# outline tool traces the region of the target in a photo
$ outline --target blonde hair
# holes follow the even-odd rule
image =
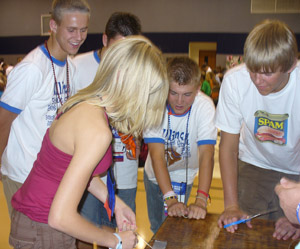
[[[150,128],[161,124],[164,112],[169,87],[167,79],[166,68],[165,63],[160,50],[153,45],[149,40],[142,36],[131,36],[120,40],[111,45],[104,55],[97,71],[94,81],[86,88],[80,91],[66,102],[62,108],[63,113],[79,102],[86,101],[91,104],[106,108],[106,112],[110,120],[110,124],[122,133],[132,135],[136,137],[140,136],[143,129]]]
[[[287,72],[294,64],[297,57],[298,50],[297,46],[297,42],[294,34],[292,30],[284,23],[280,21],[276,20],[265,20],[256,26],[255,26],[248,36],[245,43],[244,50],[244,60],[248,68],[252,72],[275,72],[279,70],[282,72]]]
[[[56,23],[60,25],[62,20],[63,13],[66,12],[73,12],[78,11],[90,15],[90,7],[86,0],[53,0],[52,4],[52,8],[51,17]]]

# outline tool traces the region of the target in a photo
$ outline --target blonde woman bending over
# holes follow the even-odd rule
[[[30,248],[75,248],[75,238],[91,243],[111,248],[133,248],[137,241],[134,231],[136,227],[135,215],[128,206],[116,196],[114,212],[120,232],[115,234],[97,227],[83,218],[76,210],[85,188],[101,201],[106,202],[108,191],[104,183],[96,176],[106,171],[111,164],[112,158],[111,146],[112,136],[110,125],[123,133],[138,137],[143,129],[160,125],[165,107],[168,90],[165,65],[160,51],[148,40],[141,36],[133,36],[117,42],[109,48],[102,61],[92,84],[68,100],[62,107],[58,116],[46,133],[39,153],[32,170],[24,184],[13,197],[12,203],[13,209],[10,242],[15,248],[23,247]]]

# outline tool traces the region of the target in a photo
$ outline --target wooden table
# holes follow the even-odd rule
[[[252,220],[253,229],[248,228],[245,224],[240,224],[238,230],[233,234],[226,231],[226,229],[221,229],[217,226],[217,222],[219,215],[211,214],[207,214],[205,220],[193,220],[182,218],[167,217],[167,218],[158,231],[152,238],[149,243],[152,247],[155,240],[167,241],[167,249],[193,249],[197,248],[212,249],[218,248],[235,249],[262,249],[266,248],[270,249],[283,248],[294,248],[299,241],[295,241],[289,240],[285,241],[281,240],[277,240],[272,237],[274,230],[274,222],[260,219],[258,218]],[[149,248],[148,246],[144,248]]]

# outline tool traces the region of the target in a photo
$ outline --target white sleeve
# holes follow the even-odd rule
[[[10,73],[8,77],[8,80],[6,88],[1,98],[1,102],[2,102],[12,107],[20,110],[24,109],[32,98],[33,95],[40,89],[40,85],[48,82],[43,82],[43,78],[42,73],[37,66],[32,63],[22,62],[17,65],[14,68]]]
[[[196,116],[197,134],[197,143],[198,145],[207,144],[216,144],[217,134],[217,130],[215,124],[215,106],[213,102],[209,97],[205,96],[198,103],[198,105],[195,105],[191,108],[197,108],[196,112]]]
[[[221,86],[218,104],[216,114],[216,126],[221,130],[230,133],[235,134],[239,134],[241,127],[243,118],[239,108],[239,103],[238,80],[233,74],[228,75],[230,76],[225,76]]]

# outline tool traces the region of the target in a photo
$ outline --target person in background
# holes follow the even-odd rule
[[[219,94],[220,86],[216,79],[215,74],[211,71],[212,72],[207,72],[206,74],[206,78],[205,80],[210,83],[211,91],[211,95],[210,95],[213,100],[213,101],[215,105],[216,106],[217,106]]]
[[[201,71],[205,72],[205,74],[209,72],[213,72],[212,71],[211,67],[206,63],[208,62],[204,62],[201,67]]]
[[[208,96],[210,97],[212,93],[212,90],[210,82],[207,80],[206,79],[206,74],[204,74],[203,80],[201,84],[201,88],[200,90]]]
[[[100,63],[101,59],[108,48],[117,41],[131,35],[141,35],[141,26],[139,18],[131,13],[123,12],[115,12],[110,17],[106,25],[105,32],[102,37],[103,47],[97,50],[78,55],[73,60],[78,72],[79,85],[77,87],[78,90],[86,87],[93,81]],[[113,143],[114,175],[116,179],[116,184],[118,196],[135,212],[136,207],[135,202],[137,187],[137,178],[139,147],[139,142],[137,138],[134,142],[131,138],[125,139],[124,144],[119,133],[115,128],[112,128],[114,138]],[[112,227],[115,227],[115,219],[113,223],[109,221],[108,217],[102,203],[92,195],[86,192],[80,206],[81,214],[88,219],[98,225],[104,225]],[[134,151],[135,157],[130,154],[131,150],[125,143],[130,141],[136,144]],[[102,180],[106,183],[106,176],[102,176]]]
[[[78,50],[86,38],[90,15],[90,10],[89,6],[85,0],[54,0],[52,4],[52,14],[50,22],[51,36],[43,45],[39,46],[32,51],[19,63],[14,68],[9,75],[6,88],[1,98],[0,105],[0,147],[1,169],[4,192],[6,197],[9,212],[11,215],[11,198],[16,191],[20,188],[27,177],[39,152],[44,134],[55,118],[57,111],[74,91],[75,79],[75,67],[67,56],[76,54]]]
[[[168,91],[168,87],[165,64],[162,54],[149,40],[141,36],[136,36],[115,43],[105,54],[92,84],[72,97],[63,105],[51,126],[46,132],[40,152],[28,177],[22,186],[13,197],[12,202],[13,209],[10,242],[14,248],[26,248],[30,245],[35,248],[58,248],[75,249],[75,238],[91,243],[111,248],[124,249],[132,248],[137,244],[135,215],[131,209],[113,193],[111,186],[106,186],[97,175],[101,174],[110,167],[112,160],[111,142],[113,137],[110,125],[127,135],[139,136],[143,129],[158,126],[162,120]],[[107,203],[108,212],[115,213],[119,232],[114,233],[98,227],[88,221],[79,214],[77,210],[78,205],[86,188],[91,193],[100,200]]]
[[[169,92],[167,104],[162,125],[156,128],[145,130],[144,135],[144,140],[148,145],[148,156],[146,160],[144,172],[144,181],[147,200],[148,214],[151,225],[151,231],[155,234],[167,215],[179,217],[186,217],[192,219],[204,219],[207,211],[207,203],[209,199],[209,190],[212,178],[214,159],[214,147],[217,137],[217,130],[214,124],[214,120],[215,108],[211,98],[199,91],[200,85],[200,71],[198,65],[192,60],[187,57],[175,57],[168,62],[167,68],[169,83]],[[197,174],[199,183],[195,202],[187,207],[187,202],[191,191],[194,179]]]
[[[223,184],[225,210],[221,215],[218,222],[220,228],[250,214],[255,214],[274,209],[278,210],[262,217],[268,219],[276,221],[273,237],[279,239],[296,239],[300,237],[300,229],[289,222],[279,205],[279,201],[274,189],[278,182],[283,177],[297,181],[299,180],[300,155],[300,134],[299,125],[300,87],[299,83],[300,75],[300,66],[297,62],[298,51],[296,38],[291,29],[284,23],[278,20],[265,20],[253,28],[246,40],[244,47],[244,64],[234,67],[225,74],[222,84],[216,115],[216,126],[221,130],[220,151],[220,167]],[[238,225],[233,225],[226,228],[230,232],[234,232],[238,229]],[[250,222],[247,222],[248,227],[252,227]]]

